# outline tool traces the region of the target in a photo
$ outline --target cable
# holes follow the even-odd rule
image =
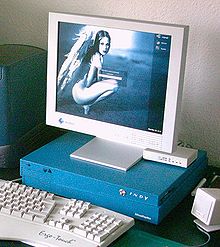
[[[207,239],[205,243],[198,245],[189,246],[187,245],[188,246],[184,245],[183,247],[204,247],[205,246],[210,242],[211,238],[210,234],[198,226],[197,225],[197,229],[203,233],[207,236]]]
[[[181,140],[178,140],[177,145],[181,147],[192,148],[192,145]]]
[[[22,180],[22,178],[19,178],[11,180],[13,182],[17,182]]]

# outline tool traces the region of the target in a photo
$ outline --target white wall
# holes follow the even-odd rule
[[[87,14],[110,16],[172,23],[185,24],[190,25],[190,31],[183,100],[182,109],[182,121],[180,135],[180,139],[192,144],[195,148],[199,148],[207,150],[210,164],[220,166],[220,78],[220,0],[165,0],[94,0],[1,0],[0,9],[0,44],[7,43],[20,43],[38,46],[43,48],[47,48],[47,19],[49,11],[80,13]]]

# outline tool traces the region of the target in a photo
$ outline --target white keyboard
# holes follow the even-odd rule
[[[88,202],[75,199],[69,199],[55,195],[51,193],[23,185],[15,182],[0,180],[0,239],[5,240],[14,240],[26,242],[33,246],[66,247],[96,247],[107,246],[134,225],[134,219],[129,217],[98,206],[92,205]]]

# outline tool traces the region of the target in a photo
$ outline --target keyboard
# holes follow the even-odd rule
[[[74,199],[65,198],[54,194],[15,182],[10,181],[0,180],[0,239],[5,240],[13,240],[25,242],[33,246],[64,247],[104,247],[110,244],[134,225],[134,219],[119,213],[97,206],[85,201]]]

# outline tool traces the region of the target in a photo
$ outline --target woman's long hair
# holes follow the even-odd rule
[[[111,38],[108,32],[103,30],[101,30],[97,32],[95,37],[93,45],[90,47],[84,59],[85,62],[89,62],[90,61],[92,56],[98,51],[99,51],[99,45],[102,38],[106,37],[110,40],[108,41],[111,42]]]

